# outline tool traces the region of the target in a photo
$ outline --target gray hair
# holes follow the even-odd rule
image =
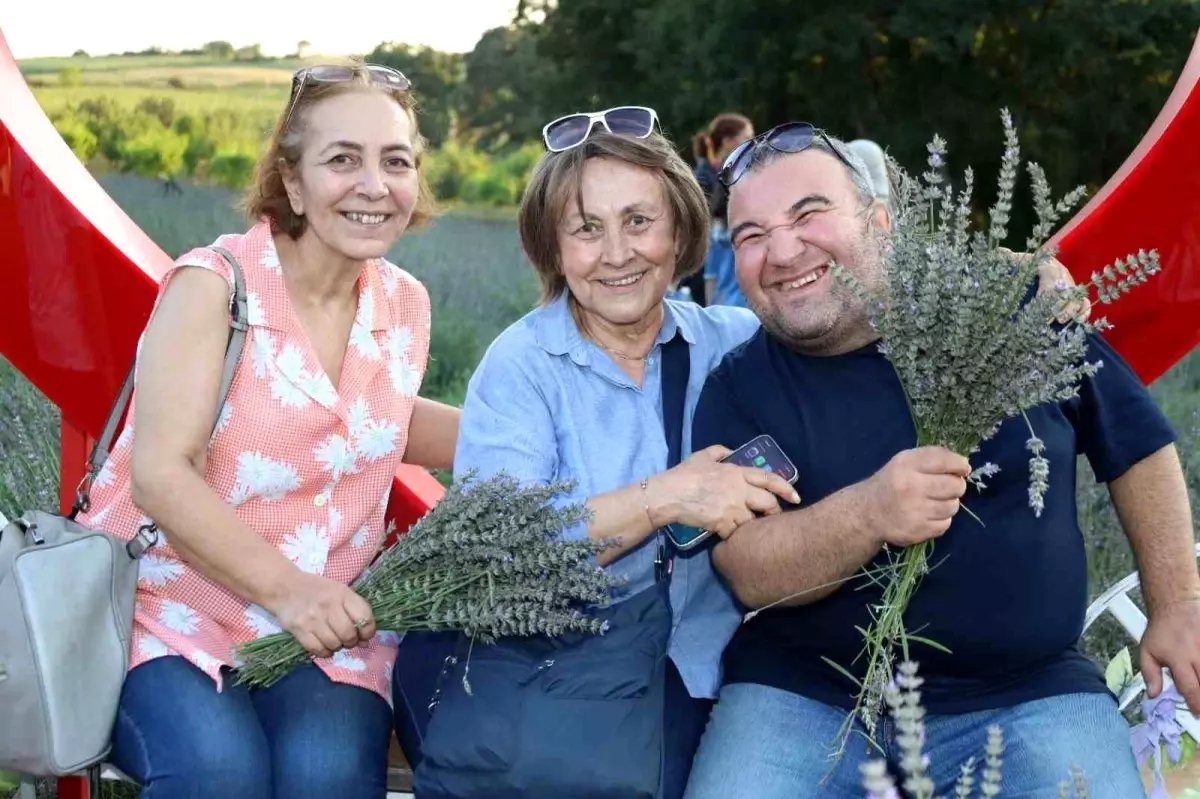
[[[887,202],[887,196],[880,197],[876,191],[867,165],[861,157],[843,141],[830,135],[827,139],[816,135],[808,149],[821,151],[837,159],[844,168],[848,177],[856,188],[861,206],[866,207],[877,199]],[[746,172],[751,173],[758,171],[787,154],[768,146],[761,146],[756,148]]]

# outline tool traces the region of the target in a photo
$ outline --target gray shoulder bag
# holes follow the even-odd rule
[[[132,621],[140,555],[158,540],[157,527],[148,523],[129,542],[81,525],[74,518],[89,506],[89,487],[104,464],[133,391],[135,366],[131,367],[93,450],[73,508],[66,516],[32,510],[0,529],[0,768],[38,777],[65,776],[100,763],[107,755],[121,691],[128,667]],[[218,408],[224,406],[247,332],[247,304],[244,277],[234,257],[224,249],[214,248],[232,267],[235,285]]]

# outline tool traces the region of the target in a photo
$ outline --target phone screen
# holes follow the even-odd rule
[[[756,437],[728,455],[723,461],[741,466],[752,467],[775,472],[790,484],[794,484],[799,474],[795,467],[782,451],[771,436],[765,434]],[[686,550],[700,543],[711,535],[709,531],[675,522],[667,527],[668,534],[675,546],[682,550]]]
[[[777,473],[789,483],[794,483],[798,476],[796,468],[784,454],[771,436],[763,434],[753,439],[737,449],[723,460],[741,466],[758,468]]]

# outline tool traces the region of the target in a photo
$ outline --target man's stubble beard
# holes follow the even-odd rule
[[[750,307],[767,331],[791,349],[805,354],[822,356],[839,354],[856,349],[878,338],[873,331],[867,306],[840,279],[831,273],[827,277],[834,282],[822,302],[824,319],[814,322],[811,326],[793,325],[784,310],[768,303],[762,304],[749,300]],[[871,226],[867,222],[853,256],[857,264],[870,264],[868,272],[873,279],[867,291],[874,293],[882,282],[882,258],[877,243],[871,240]],[[805,316],[805,310],[801,307],[798,312]],[[856,274],[864,270],[855,269]]]

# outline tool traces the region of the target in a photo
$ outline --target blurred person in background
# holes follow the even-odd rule
[[[738,113],[722,113],[712,120],[705,131],[698,133],[693,139],[693,152],[696,160],[695,175],[706,196],[711,222],[708,254],[702,274],[697,275],[688,283],[693,299],[703,305],[729,305],[746,307],[746,302],[737,283],[734,267],[734,259],[727,228],[727,191],[717,177],[720,167],[729,154],[741,144],[754,136],[754,124],[745,116]]]

